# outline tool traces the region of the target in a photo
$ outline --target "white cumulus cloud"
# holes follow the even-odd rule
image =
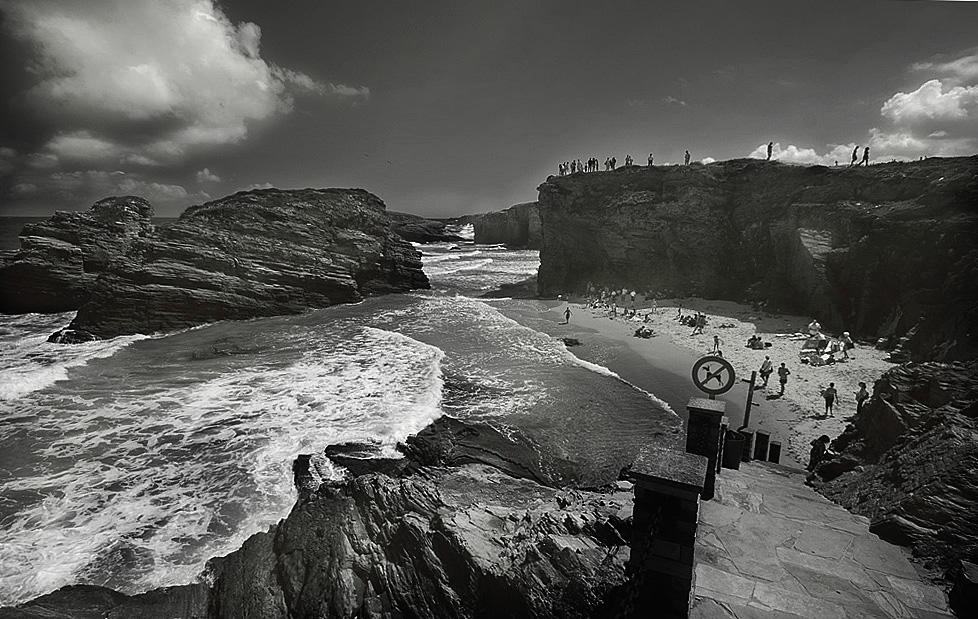
[[[261,29],[255,23],[233,23],[214,0],[32,0],[28,2],[3,2],[9,31],[32,46],[35,54],[29,70],[37,82],[21,96],[27,108],[59,128],[43,149],[62,160],[106,165],[121,161],[147,165],[176,162],[194,148],[237,143],[247,136],[248,124],[291,111],[294,91],[360,102],[370,94],[367,88],[328,84],[298,72],[276,66],[260,57]]]
[[[201,170],[197,172],[196,176],[198,183],[213,182],[221,182],[222,180],[220,176],[210,171],[209,168],[206,167]]]

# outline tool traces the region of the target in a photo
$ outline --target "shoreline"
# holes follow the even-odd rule
[[[782,444],[781,464],[805,468],[811,441],[824,433],[834,438],[842,433],[855,410],[855,395],[859,381],[866,382],[870,393],[875,380],[894,364],[884,360],[888,353],[857,342],[847,361],[817,367],[801,363],[798,353],[805,338],[798,336],[810,319],[755,310],[749,306],[728,301],[686,298],[659,300],[657,311],[646,324],[641,316],[651,310],[648,303],[637,303],[638,316],[634,319],[611,316],[606,310],[586,308],[580,301],[543,301],[548,308],[543,316],[551,326],[542,328],[551,336],[577,338],[582,346],[567,347],[569,351],[583,360],[604,365],[625,380],[665,401],[685,423],[687,415],[685,406],[690,397],[703,397],[692,383],[690,371],[694,361],[712,350],[714,333],[720,337],[723,355],[735,368],[738,380],[730,391],[718,398],[726,402],[726,413],[732,429],[742,426],[751,372],[757,370],[768,354],[776,368],[783,361],[791,373],[783,397],[777,397],[779,387],[776,373],[765,388],[760,388],[761,378],[757,377],[749,429],[768,433],[771,440]],[[680,304],[684,314],[697,310],[708,315],[708,323],[702,334],[690,336],[691,328],[675,319]],[[825,417],[821,391],[834,381],[838,395],[833,416]],[[745,341],[756,333],[772,346],[762,350],[748,348]],[[634,330],[644,324],[652,328],[655,334],[649,339],[634,337]],[[572,314],[569,324],[564,323],[563,312],[569,304]]]

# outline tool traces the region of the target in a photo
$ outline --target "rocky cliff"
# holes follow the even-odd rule
[[[462,219],[467,223],[472,223],[474,228],[474,242],[481,244],[503,244],[513,247],[520,247],[534,249],[539,249],[542,243],[541,232],[541,222],[536,202],[518,204],[501,211],[468,216]]]
[[[840,437],[831,444],[837,454],[820,465],[816,473],[828,483],[817,482],[820,492],[853,511],[872,518],[871,531],[891,542],[912,547],[915,556],[926,566],[938,573],[954,570],[962,558],[978,563],[978,390],[978,362],[948,364],[932,363],[906,364],[888,371],[876,383],[872,397]]]
[[[27,224],[20,235],[21,249],[13,254],[10,261],[0,266],[0,312],[9,313],[40,312],[60,312],[78,309],[86,300],[96,280],[112,261],[124,255],[133,242],[152,233],[153,208],[143,198],[128,196],[101,200],[85,212],[58,212],[48,220]]]
[[[623,168],[613,171],[550,178],[539,187],[539,211],[542,227],[539,291],[543,295],[584,291],[588,282],[613,288],[624,286],[675,296],[692,295],[768,304],[772,308],[816,316],[828,329],[851,331],[856,337],[897,339],[909,335],[905,349],[917,358],[954,360],[978,357],[978,237],[978,156],[851,168],[802,167],[754,160],[734,160],[706,165]]]
[[[445,242],[462,242],[463,238],[446,230],[446,221],[434,220],[411,214],[387,211],[393,230],[404,239],[410,242],[422,243]]]
[[[213,321],[296,313],[312,308],[357,301],[366,296],[429,287],[418,252],[393,232],[382,200],[363,190],[330,189],[282,190],[266,189],[240,193],[188,209],[175,223],[152,230],[148,223],[148,205],[136,197],[101,200],[88,214],[77,216],[60,214],[30,231],[16,260],[3,270],[5,284],[10,273],[23,275],[11,281],[11,289],[22,287],[33,294],[41,285],[53,300],[46,309],[22,301],[19,311],[49,311],[79,308],[68,332],[101,337],[172,330]],[[101,220],[118,211],[130,217],[96,227],[88,221]],[[106,230],[117,232],[114,237],[101,234]],[[38,247],[55,249],[40,253]],[[54,286],[65,283],[61,291]]]
[[[169,588],[131,597],[95,587],[69,587],[12,609],[0,610],[0,616],[20,619],[82,615],[78,611],[91,609],[91,617],[283,619],[369,617],[387,619],[410,617],[469,618],[524,617],[578,618],[611,616],[624,586],[632,500],[628,483],[611,484],[604,490],[554,489],[534,463],[537,457],[527,445],[515,443],[486,426],[465,424],[443,418],[401,447],[408,457],[397,461],[360,461],[356,468],[368,469],[342,483],[319,484],[302,458],[296,474],[301,494],[289,517],[267,532],[253,536],[238,551],[210,563],[205,584]]]

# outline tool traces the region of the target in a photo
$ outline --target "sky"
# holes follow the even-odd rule
[[[770,140],[777,160],[800,164],[846,164],[853,147],[870,146],[873,161],[978,154],[978,2],[731,0],[669,2],[370,0],[0,0],[0,216],[48,216],[56,210],[84,210],[109,195],[140,195],[152,202],[157,216],[176,216],[187,207],[253,187],[359,187],[379,195],[392,210],[437,217],[492,211],[536,199],[537,188],[562,160],[632,156],[643,165],[651,151],[660,165],[680,162],[687,148],[696,162],[765,155]]]

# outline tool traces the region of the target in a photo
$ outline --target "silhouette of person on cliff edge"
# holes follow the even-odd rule
[[[859,148],[858,145],[854,147],[851,158],[850,167],[856,164],[858,157],[858,152]]]
[[[688,150],[685,151],[684,161],[684,165],[688,166],[690,162],[690,158],[691,156]]]
[[[870,150],[868,146],[864,148],[862,160],[859,165],[866,165],[868,168],[869,162],[869,152]]]
[[[773,141],[767,145],[767,160],[770,161],[772,156],[773,148]]]
[[[652,153],[650,153],[648,157],[648,167],[652,167],[654,158]]]

